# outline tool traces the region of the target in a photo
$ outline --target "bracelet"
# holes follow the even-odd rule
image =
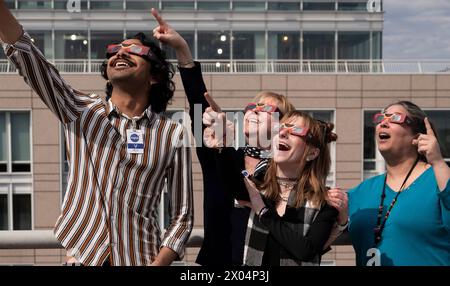
[[[339,231],[344,231],[348,226],[349,222],[348,219],[344,225],[340,225],[337,221],[336,224]]]
[[[192,59],[190,59],[184,62],[178,61],[178,67],[185,68],[189,67],[191,67],[189,66],[194,64],[194,60]]]

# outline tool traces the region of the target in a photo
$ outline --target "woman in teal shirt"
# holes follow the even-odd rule
[[[450,169],[442,157],[434,129],[426,117],[425,113],[416,105],[407,101],[400,101],[389,106],[373,118],[376,125],[376,139],[379,150],[385,160],[387,172],[364,181],[357,187],[349,191],[349,231],[356,254],[357,265],[450,265]]]

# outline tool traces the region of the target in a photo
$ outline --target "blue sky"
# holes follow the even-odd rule
[[[412,59],[416,60],[423,59],[450,59],[450,0],[383,0],[385,15],[383,45],[384,43],[383,59]]]

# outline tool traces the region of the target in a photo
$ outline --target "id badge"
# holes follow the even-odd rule
[[[144,148],[143,133],[141,130],[136,130],[128,129],[126,130],[127,134],[127,149],[128,153],[135,154],[141,154],[144,152]]]

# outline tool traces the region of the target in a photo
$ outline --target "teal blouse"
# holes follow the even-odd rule
[[[430,167],[423,173],[407,188],[401,193],[389,216],[382,234],[381,241],[377,247],[381,254],[381,266],[402,265],[450,265],[450,179],[443,191],[439,191],[433,169]],[[356,265],[365,265],[372,256],[368,256],[367,251],[374,246],[374,229],[376,225],[378,212],[385,174],[365,180],[355,188],[349,191],[349,231],[356,254]],[[386,195],[382,220],[396,193],[390,187],[386,185]]]

